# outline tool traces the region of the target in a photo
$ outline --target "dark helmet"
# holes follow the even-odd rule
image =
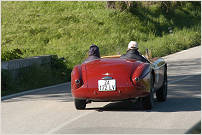
[[[100,58],[100,54],[98,46],[97,46],[93,44],[92,44],[89,49],[89,56],[96,56]]]

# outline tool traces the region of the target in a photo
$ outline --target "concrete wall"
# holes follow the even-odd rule
[[[49,55],[45,56],[37,56],[23,59],[19,59],[11,60],[6,62],[2,62],[1,65],[1,69],[10,70],[16,70],[27,67],[34,65],[40,65],[47,64],[51,63],[51,59],[52,55]]]
[[[24,70],[28,71],[30,70],[32,66],[36,66],[39,67],[43,65],[47,65],[51,66],[51,63],[52,55],[49,55],[45,56],[39,56],[22,59],[18,59],[12,60],[6,62],[2,62],[1,65],[1,69],[4,70],[8,71],[9,74],[12,80],[14,80],[18,78],[22,73],[21,71]]]

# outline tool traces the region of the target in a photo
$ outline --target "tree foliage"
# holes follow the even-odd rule
[[[107,3],[107,8],[112,9],[114,9],[122,11],[128,10],[129,11],[133,11],[137,6],[141,4],[141,5],[148,6],[146,7],[156,4],[158,4],[160,8],[164,14],[167,14],[173,11],[177,8],[183,6],[183,1],[158,1],[160,2],[150,1],[143,2],[137,1],[109,1],[105,2]],[[200,7],[201,6],[200,2],[188,2],[190,3],[194,6],[196,7]]]

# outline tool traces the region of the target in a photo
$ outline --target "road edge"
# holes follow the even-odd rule
[[[67,83],[56,84],[58,85],[53,85],[49,86],[36,89],[29,90],[17,93],[5,96],[1,97],[1,101],[6,100],[11,98],[15,98],[16,97],[21,96],[32,93],[40,91],[48,88],[52,88],[65,85],[67,85],[71,82],[65,82]]]
[[[200,45],[197,46],[183,50],[182,50],[178,52],[167,55],[162,57],[162,58],[166,59],[164,58],[170,57],[174,55],[180,54],[188,51],[196,48],[200,48],[202,46]]]

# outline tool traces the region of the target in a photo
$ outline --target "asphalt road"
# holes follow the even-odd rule
[[[4,100],[1,103],[2,134],[19,133],[17,134],[42,133],[60,133],[58,134],[77,133],[93,134],[97,133],[110,134],[144,133],[161,134],[184,133],[196,123],[201,120],[201,46],[164,57],[168,63],[168,98],[166,102],[155,102],[154,108],[150,111],[143,110],[141,104],[138,102],[95,102],[88,104],[86,110],[76,110],[74,106],[73,99],[71,95],[69,83],[65,84],[57,85],[57,87],[51,87],[17,97]]]

